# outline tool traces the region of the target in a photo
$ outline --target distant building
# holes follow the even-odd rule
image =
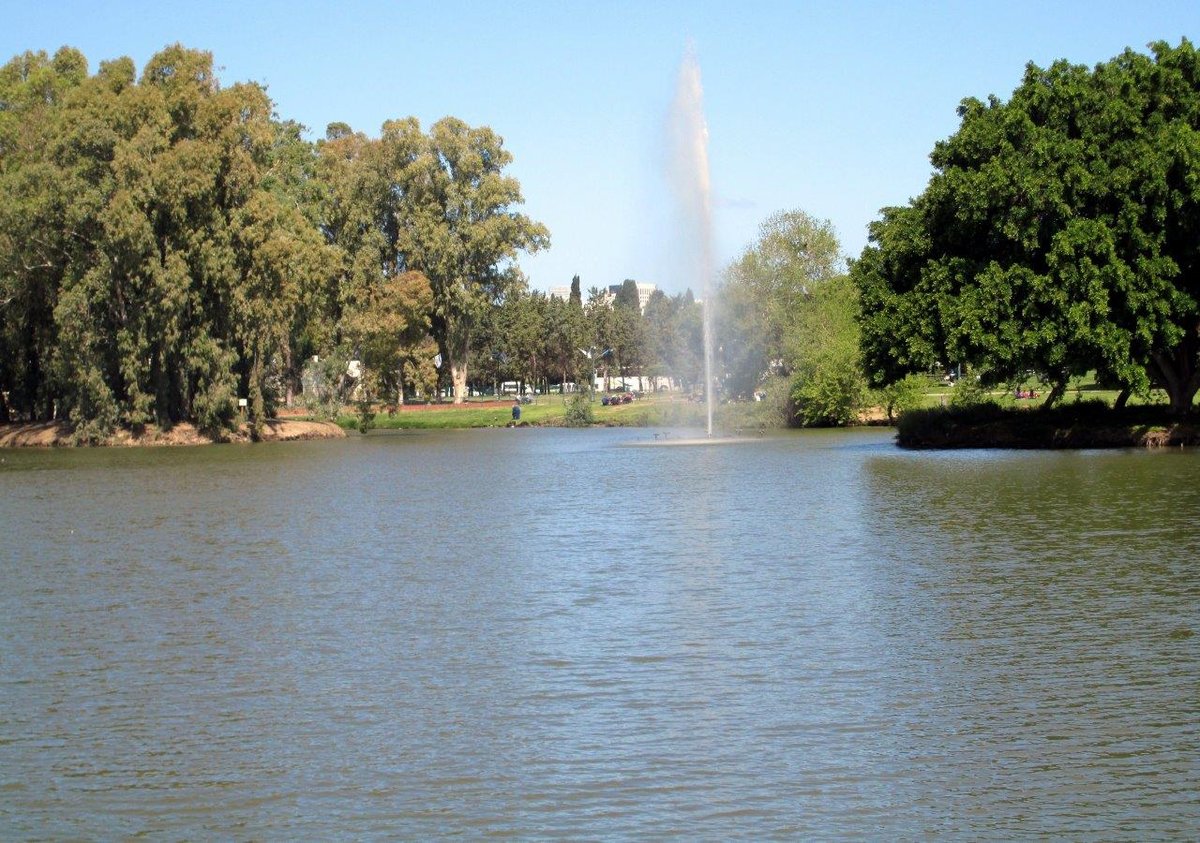
[[[645,308],[651,296],[656,290],[656,285],[647,283],[635,282],[638,291],[639,309],[644,313]],[[565,301],[569,301],[571,288],[567,286],[555,286],[549,288],[547,295],[551,298],[559,298]],[[603,300],[611,305],[623,284],[608,285],[603,291]]]
[[[645,308],[651,296],[657,290],[656,285],[647,283],[635,282],[637,288],[639,304],[639,310],[644,313]],[[622,284],[608,285],[606,298],[610,303],[614,300],[616,296],[621,290]]]

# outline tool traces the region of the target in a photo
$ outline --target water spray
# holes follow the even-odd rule
[[[671,182],[688,228],[697,265],[692,269],[700,278],[704,352],[704,387],[706,403],[706,432],[711,437],[713,430],[713,408],[714,404],[712,323],[713,280],[712,212],[708,152],[708,132],[703,110],[703,93],[699,63],[693,42],[689,42],[680,69],[670,119],[672,147],[671,168]]]

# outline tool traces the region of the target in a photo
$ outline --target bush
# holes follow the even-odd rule
[[[895,423],[897,418],[905,413],[920,408],[924,392],[928,385],[928,379],[922,375],[909,374],[902,379],[891,384],[880,390],[879,399],[880,404],[884,407],[889,423]]]
[[[315,418],[326,420],[334,420],[339,415],[344,403],[346,388],[346,373],[349,357],[343,349],[339,349],[320,360],[307,363],[303,377],[305,384],[304,403],[309,414]]]
[[[970,374],[958,378],[954,386],[949,403],[952,408],[965,408],[992,402],[980,379]]]
[[[827,363],[795,376],[793,382],[792,396],[795,402],[798,421],[804,426],[824,427],[849,425],[857,421],[864,404],[867,393],[865,379],[853,360],[845,359]]]
[[[565,401],[565,425],[569,427],[587,427],[594,423],[594,411],[588,393],[582,391],[571,394]]]

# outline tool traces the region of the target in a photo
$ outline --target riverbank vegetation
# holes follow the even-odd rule
[[[374,140],[336,123],[315,144],[304,139],[302,126],[277,117],[263,86],[254,83],[218,84],[211,54],[174,45],[153,56],[138,77],[129,58],[103,62],[93,75],[78,50],[22,54],[0,68],[0,389],[0,420],[67,420],[81,441],[100,441],[120,427],[132,430],[189,422],[214,435],[237,429],[240,405],[254,435],[300,388],[305,365],[315,357],[354,357],[367,366],[365,389],[388,389],[390,378],[425,376],[431,343],[461,394],[473,325],[481,310],[522,282],[513,258],[548,245],[546,228],[515,211],[521,200],[518,182],[503,173],[512,158],[495,132],[448,117],[423,131],[415,119],[388,121]]]
[[[1112,410],[1091,404],[1071,425],[1140,427],[1148,413],[1180,419],[1194,412],[1200,374],[1200,58],[1186,39],[1177,48],[1158,42],[1147,55],[1129,50],[1093,69],[1060,61],[1045,69],[1030,64],[1011,99],[963,100],[959,131],[936,145],[931,158],[935,171],[925,191],[906,206],[886,209],[871,230],[871,242],[850,272],[860,293],[863,363],[870,384],[884,388],[917,371],[954,371],[981,392],[1033,378],[1049,387],[1042,402],[1053,408],[1074,379],[1089,373],[1115,393]],[[920,425],[931,440],[941,430],[978,422],[977,440],[1056,441],[1060,419],[1054,413],[1014,414],[988,408],[920,414],[902,422],[905,434]],[[1134,395],[1146,401],[1156,389],[1167,395],[1167,411],[1143,410],[1128,424],[1120,411]]]
[[[313,142],[304,127],[278,116],[262,85],[219,85],[210,54],[175,45],[154,56],[138,76],[129,58],[102,62],[94,74],[76,49],[18,55],[0,70],[0,423],[64,423],[76,442],[101,442],[190,423],[211,439],[262,435],[283,407],[350,428],[497,426],[510,423],[508,407],[472,407],[472,396],[538,395],[520,424],[699,426],[703,420],[703,310],[713,312],[716,421],[725,430],[900,422],[902,442],[968,441],[1080,443],[1082,428],[1154,430],[1188,424],[1200,386],[1200,58],[1187,40],[1125,53],[1092,69],[1060,61],[1045,69],[1030,65],[1010,99],[963,100],[958,132],[934,146],[930,184],[906,206],[884,209],[861,256],[848,262],[831,224],[797,209],[774,214],[702,302],[691,293],[643,295],[634,279],[586,288],[578,275],[561,298],[529,289],[515,261],[550,244],[547,228],[520,213],[521,186],[504,171],[513,158],[495,131],[447,117],[425,130],[412,118],[386,121],[377,138],[334,122]],[[648,399],[609,407],[595,399],[611,391],[642,390]],[[1081,410],[1053,410],[1089,397],[1104,399]],[[459,409],[408,409],[449,400]]]

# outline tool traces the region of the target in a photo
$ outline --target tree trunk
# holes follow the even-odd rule
[[[460,316],[454,319],[447,319],[444,345],[446,362],[450,368],[454,395],[453,403],[457,405],[466,402],[469,351],[470,343],[470,330],[466,316]]]
[[[1128,400],[1131,395],[1132,391],[1130,387],[1124,387],[1119,393],[1114,401],[1114,409],[1120,410],[1126,406]]]
[[[1197,366],[1197,348],[1200,344],[1200,325],[1190,330],[1171,354],[1157,352],[1152,355],[1154,374],[1157,374],[1169,397],[1171,413],[1181,414],[1189,411],[1200,388],[1200,370]]]
[[[260,441],[264,427],[265,405],[262,387],[263,374],[260,354],[256,348],[254,355],[249,382],[249,422],[250,434],[253,441]]]
[[[1051,408],[1060,400],[1066,389],[1067,384],[1064,380],[1054,384],[1042,406],[1047,409]]]
[[[465,363],[451,363],[451,376],[454,395],[453,402],[455,405],[465,403],[467,393],[467,369]]]

